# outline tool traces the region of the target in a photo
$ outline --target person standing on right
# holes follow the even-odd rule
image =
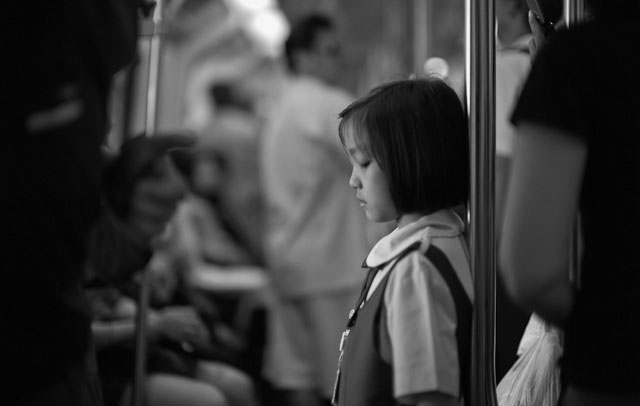
[[[564,329],[564,353],[560,363],[562,378],[561,406],[640,405],[640,330],[636,327],[640,316],[640,261],[637,256],[640,197],[640,98],[640,31],[636,28],[640,13],[640,0],[590,0],[593,19],[569,29],[556,32],[546,44],[536,19],[530,13],[530,21],[534,34],[535,59],[512,118],[517,127],[513,167],[507,200],[505,221],[500,251],[500,268],[510,294],[522,305]],[[579,210],[582,219],[584,248],[581,273],[577,287],[570,282],[567,269],[573,225]]]
[[[285,51],[290,75],[286,80],[277,107],[269,118],[262,140],[261,160],[266,213],[265,259],[275,295],[269,318],[264,370],[264,378],[284,395],[282,402],[286,404],[311,406],[329,402],[335,377],[335,359],[345,316],[357,298],[362,275],[357,266],[366,256],[370,247],[366,238],[367,221],[347,183],[350,165],[338,138],[338,113],[353,100],[352,96],[334,85],[339,71],[339,44],[334,22],[324,15],[308,15],[293,26],[285,45]]]
[[[528,20],[528,8],[526,0],[496,0],[497,47],[495,64],[496,74],[496,144],[495,167],[495,204],[496,236],[499,244],[500,231],[504,214],[504,204],[511,167],[513,143],[515,128],[510,121],[510,116],[522,86],[528,74],[531,63],[529,51],[529,43],[532,38]],[[530,314],[514,304],[506,294],[501,276],[499,273],[496,288],[496,380],[500,380],[517,359],[517,348],[528,321]],[[562,0],[541,0],[541,4],[547,18],[551,21],[557,22],[562,16]]]
[[[525,0],[496,0],[497,45],[495,66],[496,72],[496,144],[495,167],[495,203],[496,241],[499,241],[499,233],[504,212],[503,205],[511,164],[512,146],[515,129],[508,119],[530,67],[530,56],[528,52],[528,46],[531,35],[527,17],[528,10]],[[495,365],[497,382],[501,379],[517,359],[518,344],[530,316],[524,310],[514,304],[507,295],[503,286],[502,279],[498,273],[496,287],[496,356]]]

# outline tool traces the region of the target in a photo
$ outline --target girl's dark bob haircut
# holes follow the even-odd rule
[[[460,100],[454,90],[440,77],[420,77],[394,81],[375,88],[366,96],[355,101],[340,113],[339,136],[344,146],[346,136],[353,136],[357,147],[375,159],[386,175],[392,200],[399,214],[418,213],[429,214],[444,208],[454,207],[467,202],[469,191],[469,145],[467,117]]]

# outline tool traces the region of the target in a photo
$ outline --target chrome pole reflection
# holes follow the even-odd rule
[[[564,17],[568,28],[570,28],[585,18],[585,13],[584,0],[564,0]]]
[[[573,284],[578,288],[580,287],[580,274],[582,253],[583,249],[582,244],[582,229],[580,212],[578,214],[575,221],[571,244],[571,250],[569,266],[569,277]],[[570,29],[585,19],[585,9],[584,0],[564,0],[564,17],[567,24],[567,28]]]
[[[152,18],[147,34],[149,37],[150,44],[148,66],[147,91],[144,128],[146,136],[150,136],[156,133],[157,125],[158,99],[158,90],[160,85],[161,45],[161,39],[163,27],[163,0],[152,0],[151,3],[155,3],[152,13]]]
[[[148,37],[150,43],[148,61],[146,102],[144,128],[144,135],[151,136],[156,133],[157,125],[158,94],[160,75],[161,53],[161,39],[163,4],[163,0],[141,0],[141,8],[146,18],[142,21],[141,30],[141,36]],[[147,318],[150,293],[149,269],[144,269],[141,275],[136,321],[135,361],[134,372],[134,383],[132,393],[132,406],[143,406],[145,402],[147,349]]]
[[[494,216],[494,171],[495,149],[495,21],[494,0],[480,1],[466,0],[465,16],[466,24],[466,93],[470,132],[471,158],[470,228],[469,232],[472,267],[475,287],[471,373],[471,402],[473,406],[493,406],[497,404],[494,360],[495,348],[495,298],[496,266]]]

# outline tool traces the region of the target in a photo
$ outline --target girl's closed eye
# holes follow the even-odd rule
[[[357,150],[353,149],[349,151],[350,160],[351,160],[353,166],[356,166],[362,169],[366,168],[370,165],[371,161],[370,157]]]
[[[364,169],[368,167],[370,165],[371,161],[372,160],[367,160],[365,161],[364,161],[357,163],[359,167]]]

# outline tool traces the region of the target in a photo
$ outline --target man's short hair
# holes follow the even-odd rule
[[[339,135],[344,146],[346,133],[354,135],[357,147],[368,153],[377,161],[387,178],[392,200],[399,214],[416,213],[428,214],[449,207],[467,203],[469,191],[469,146],[467,117],[460,100],[454,90],[442,79],[435,76],[394,81],[375,88],[366,96],[354,102],[340,113]]]
[[[297,72],[294,55],[301,50],[307,51],[311,50],[315,47],[317,38],[320,32],[332,30],[335,26],[331,18],[322,14],[311,14],[302,18],[293,26],[285,43],[285,53],[286,59],[289,69],[293,72]]]

